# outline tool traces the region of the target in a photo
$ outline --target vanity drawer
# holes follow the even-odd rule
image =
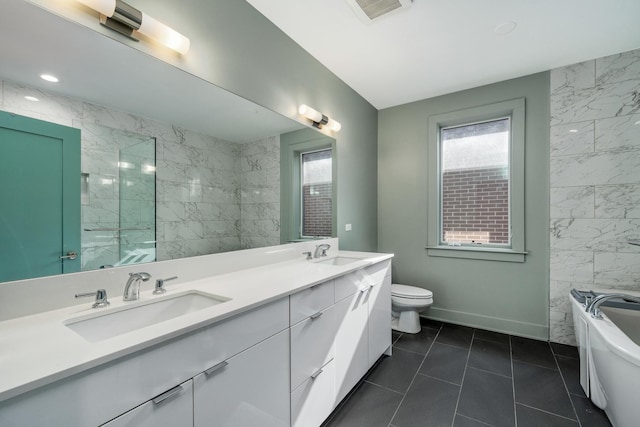
[[[337,403],[335,400],[335,362],[331,361],[315,372],[314,373],[314,378],[308,377],[305,382],[291,393],[291,423],[292,427],[301,427],[320,426],[325,419],[330,415],[334,407]]]
[[[290,325],[293,325],[326,308],[334,303],[334,280],[315,285],[309,288],[294,294],[290,296]]]
[[[293,390],[334,357],[334,341],[336,330],[335,306],[331,306],[323,311],[319,312],[303,321],[291,327],[291,390]]]
[[[364,291],[367,288],[382,282],[386,276],[391,276],[391,260],[385,260],[335,279],[335,302],[339,301],[360,291]]]

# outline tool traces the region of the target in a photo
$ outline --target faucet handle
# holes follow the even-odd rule
[[[302,255],[306,255],[306,260],[310,260],[314,259],[312,257],[312,252],[310,251],[306,251],[308,252],[303,252]]]
[[[137,273],[129,273],[129,276],[136,276],[141,280],[146,282],[147,281],[151,278],[151,275],[149,273],[143,272],[139,272]]]
[[[75,294],[75,298],[88,297],[95,296],[95,301],[92,306],[92,308],[105,307],[111,304],[110,303],[107,298],[107,293],[105,289],[99,289],[95,292]]]
[[[155,288],[153,292],[156,295],[166,293],[166,289],[164,287],[164,283],[167,281],[174,280],[178,278],[178,276],[174,276],[169,278],[163,279],[157,279],[155,284]]]

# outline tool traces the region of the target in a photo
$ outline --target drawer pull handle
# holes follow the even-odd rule
[[[373,288],[373,285],[368,285],[368,286],[361,288],[360,291],[361,292],[363,293],[368,291]]]
[[[158,405],[167,400],[177,395],[183,391],[183,386],[179,385],[154,398],[152,400],[155,405]]]
[[[310,316],[311,319],[314,320],[322,316],[323,314],[323,312],[318,312]]]
[[[323,284],[321,283],[314,285],[309,288],[314,290],[318,288]]]
[[[311,377],[312,380],[315,380],[319,375],[323,373],[323,369],[322,368],[312,374]]]
[[[228,364],[228,362],[227,361],[223,361],[213,366],[205,371],[204,372],[207,376],[211,375],[217,371],[227,366]]]

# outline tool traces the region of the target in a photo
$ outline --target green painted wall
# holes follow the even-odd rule
[[[428,317],[504,332],[548,340],[548,235],[549,200],[548,193],[549,145],[549,73],[546,72],[381,110],[378,117],[378,251],[395,253],[393,264],[393,282],[422,287],[434,291],[434,304],[428,313]],[[529,253],[524,263],[471,260],[427,256],[425,248],[427,240],[427,124],[429,116],[521,97],[526,98],[525,143],[525,215],[526,249]]]

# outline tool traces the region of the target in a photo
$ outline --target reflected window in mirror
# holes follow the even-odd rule
[[[332,148],[320,150],[300,153],[301,185],[301,210],[299,214],[301,218],[301,238],[330,237],[332,232]]]

